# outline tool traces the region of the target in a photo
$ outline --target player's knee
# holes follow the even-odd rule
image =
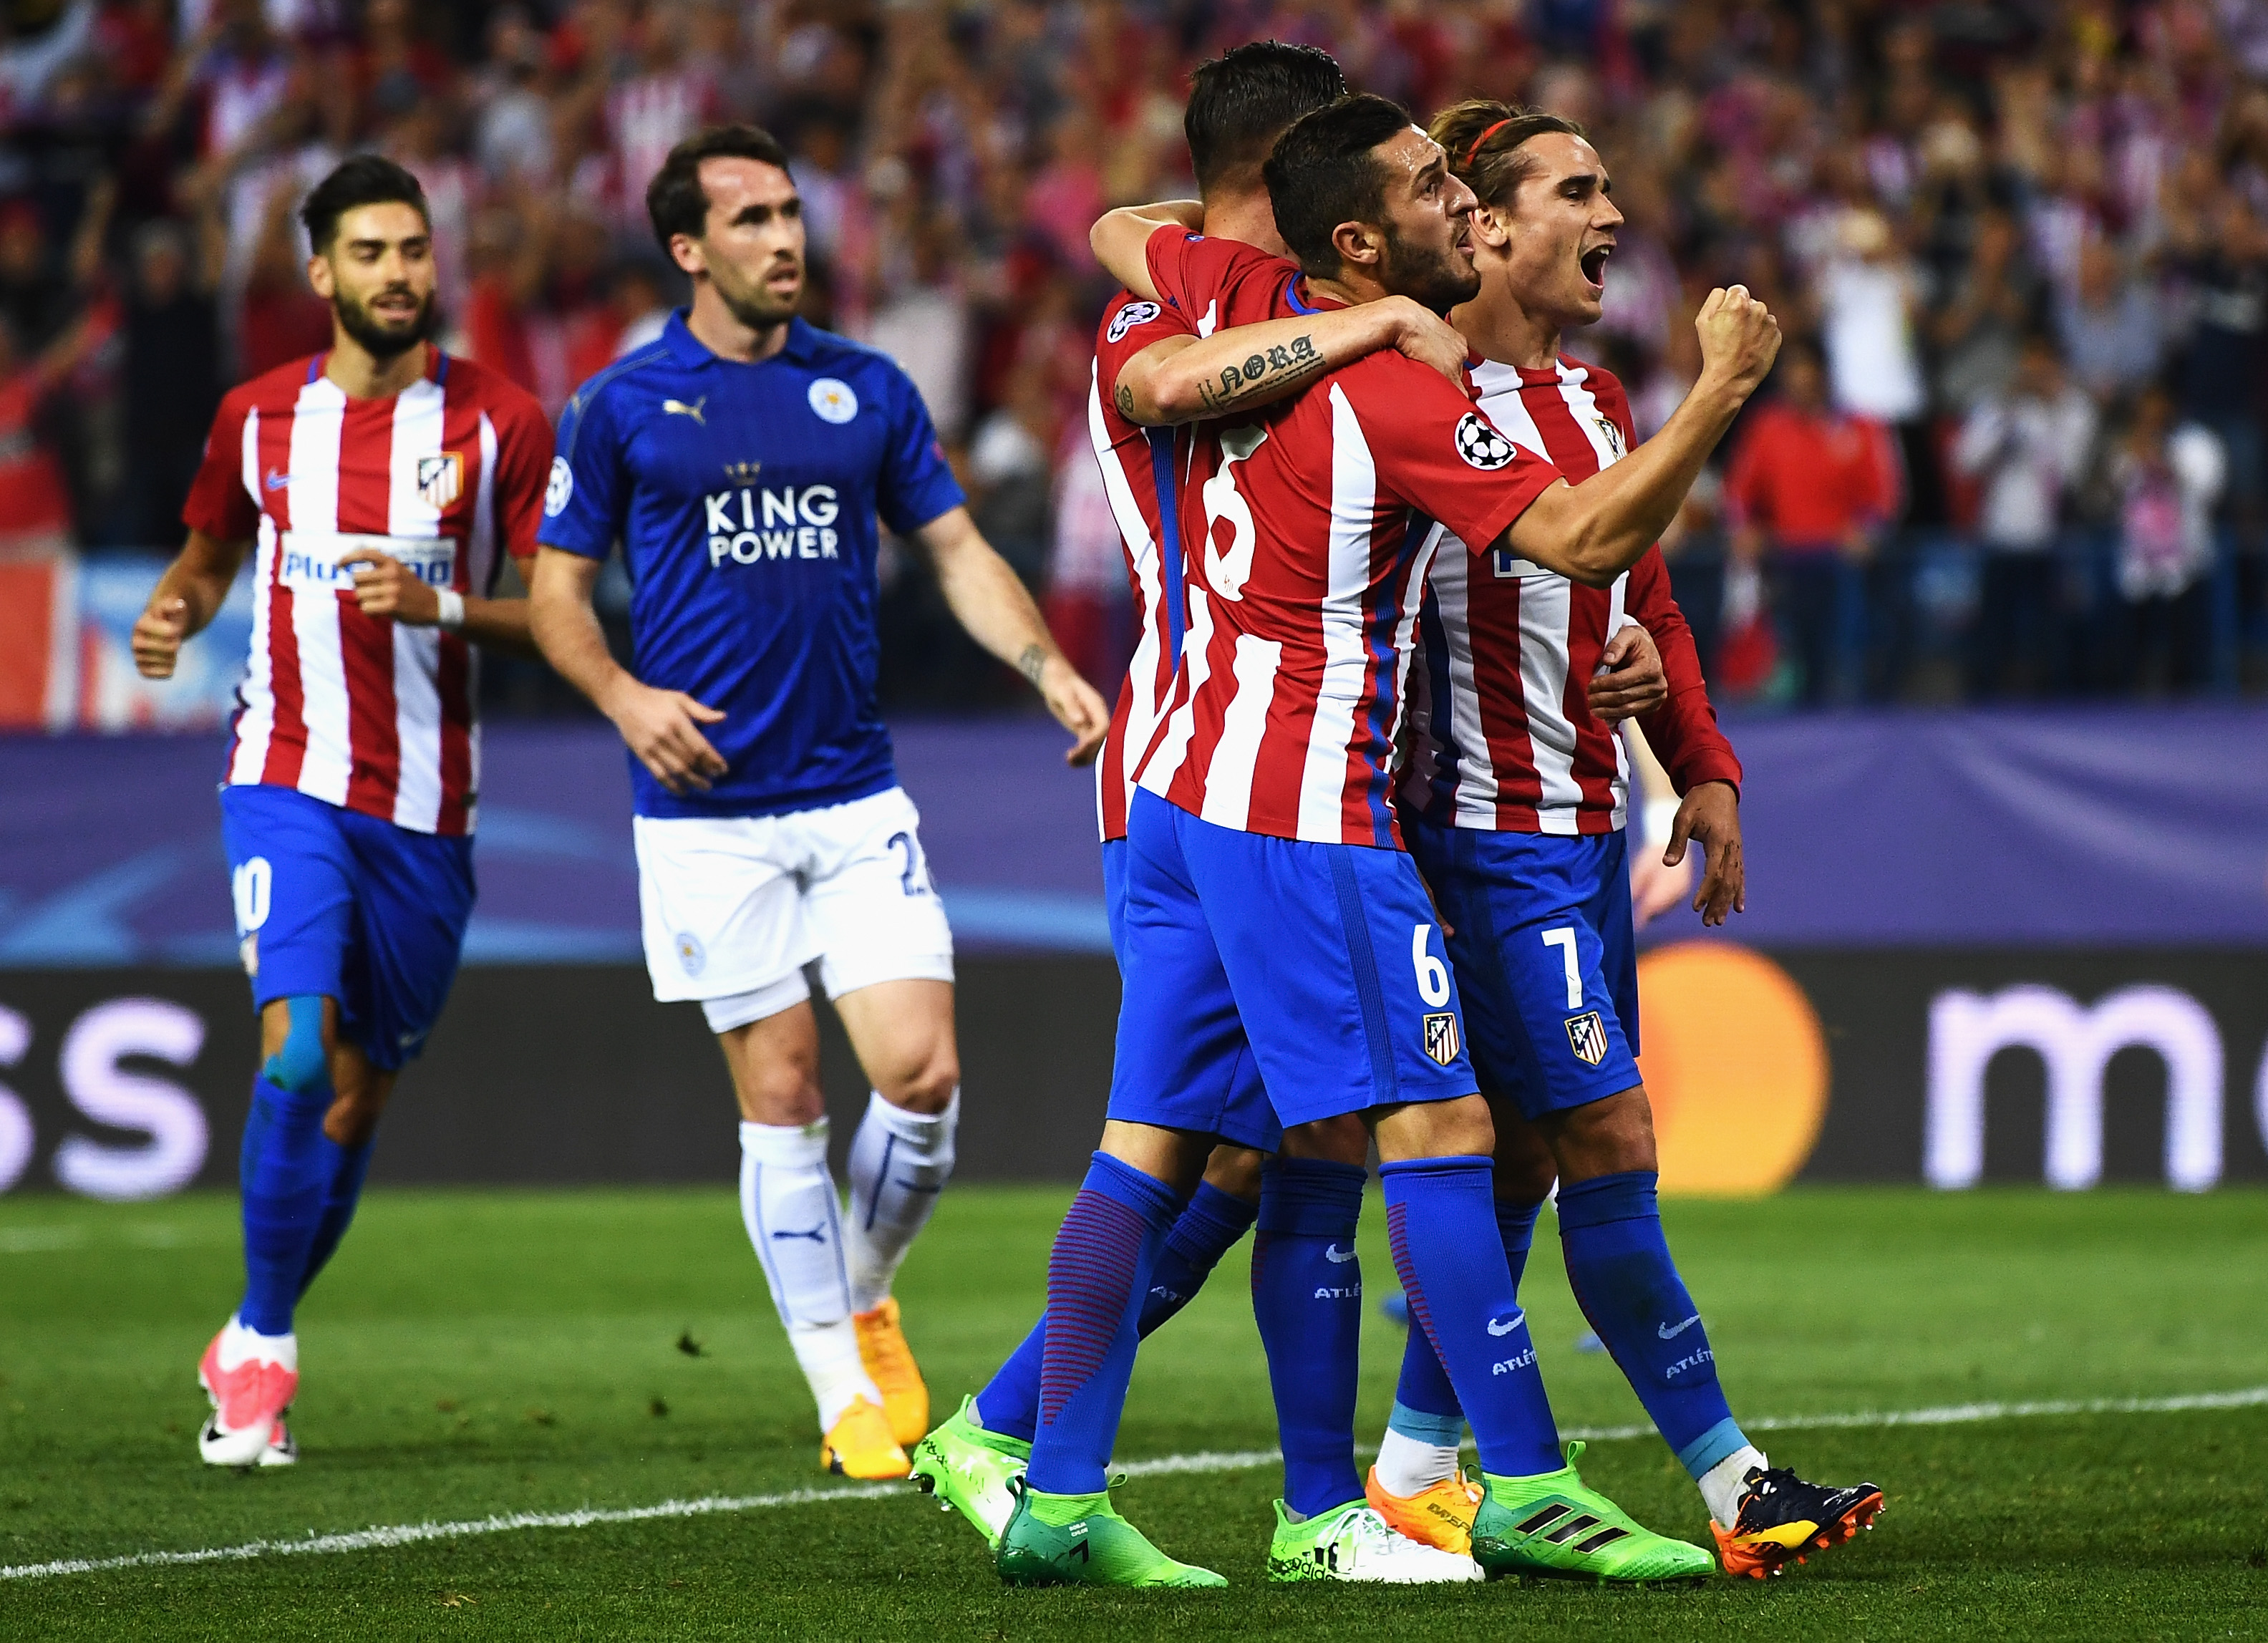
[[[1495,1143],[1494,1128],[1486,1102],[1477,1094],[1449,1101],[1410,1103],[1388,1109],[1374,1126],[1382,1160],[1390,1162],[1445,1157],[1493,1156]]]
[[[929,1116],[945,1111],[959,1087],[961,1077],[956,1050],[949,1037],[907,1066],[876,1084],[879,1091],[888,1103],[909,1112]]]
[[[310,1094],[329,1088],[330,1047],[324,1020],[323,998],[313,996],[298,996],[285,1000],[288,1024],[283,1041],[269,1055],[261,1068],[261,1077],[278,1088],[295,1094]]]
[[[1491,1101],[1496,1134],[1494,1161],[1495,1196],[1500,1200],[1520,1204],[1539,1203],[1549,1195],[1557,1177],[1557,1162],[1551,1149],[1540,1132],[1499,1099]]]
[[[1250,1205],[1259,1202],[1262,1174],[1270,1154],[1254,1148],[1223,1145],[1216,1146],[1209,1156],[1203,1175],[1203,1181],[1216,1190]]]
[[[1563,1180],[1587,1180],[1603,1175],[1656,1170],[1658,1161],[1649,1103],[1642,1087],[1638,1087],[1558,1115],[1552,1146]]]
[[[1362,1167],[1368,1161],[1369,1132],[1359,1114],[1349,1114],[1297,1125],[1284,1133],[1283,1152],[1285,1157],[1322,1160]]]

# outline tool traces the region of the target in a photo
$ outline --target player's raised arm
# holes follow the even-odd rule
[[[1161,227],[1177,226],[1193,232],[1203,228],[1204,210],[1201,201],[1180,200],[1116,208],[1098,219],[1090,232],[1090,245],[1099,262],[1117,281],[1137,295],[1151,300],[1161,299],[1147,263],[1146,248],[1149,238]]]
[[[1462,336],[1443,320],[1407,298],[1391,297],[1380,301],[1226,329],[1206,338],[1170,338],[1152,344],[1120,370],[1112,393],[1122,416],[1145,425],[1170,425],[1229,416],[1280,401],[1315,379],[1373,352],[1392,348],[1438,371],[1452,383],[1461,382],[1469,348]]]
[[[1092,763],[1108,728],[1109,708],[1062,652],[1031,597],[1013,571],[976,529],[965,506],[955,506],[911,534],[932,563],[950,609],[969,636],[991,654],[1016,667],[1041,695],[1049,710],[1075,739],[1066,761],[1076,766]]]
[[[1672,522],[1705,460],[1771,368],[1780,344],[1779,327],[1764,305],[1737,285],[1712,291],[1695,320],[1705,361],[1700,379],[1660,433],[1577,486],[1555,486],[1538,496],[1506,532],[1506,544],[1521,556],[1589,586],[1604,587],[1637,561]]]
[[[193,528],[183,548],[162,575],[131,632],[130,646],[137,670],[144,678],[165,679],[173,675],[182,644],[211,623],[223,604],[251,546],[249,537],[224,541]]]

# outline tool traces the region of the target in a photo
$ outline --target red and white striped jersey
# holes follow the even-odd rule
[[[1095,768],[1100,832],[1104,841],[1124,837],[1138,760],[1146,748],[1167,705],[1183,629],[1182,562],[1174,497],[1179,439],[1174,429],[1143,427],[1120,415],[1110,394],[1121,368],[1136,355],[1161,339],[1199,334],[1177,308],[1122,292],[1108,306],[1098,332],[1088,406],[1088,430],[1121,540],[1138,639]]]
[[[503,553],[533,555],[552,451],[551,431],[534,398],[491,371],[431,348],[428,375],[391,399],[353,399],[321,372],[326,355],[282,366],[237,387],[223,400],[183,516],[187,526],[224,542],[254,538],[256,601],[250,657],[239,689],[225,783],[281,785],[420,832],[457,835],[473,830],[479,762],[475,649],[460,636],[363,615],[340,556],[370,547],[407,564],[431,585],[486,596],[500,571]]]
[[[1205,821],[1239,830],[1327,843],[1401,848],[1388,785],[1418,608],[1440,520],[1466,540],[1491,543],[1562,475],[1546,460],[1511,445],[1478,414],[1469,396],[1427,367],[1388,350],[1324,376],[1296,396],[1234,421],[1197,424],[1181,492],[1189,623],[1170,715],[1142,766],[1140,785]],[[1162,297],[1229,327],[1282,313],[1315,313],[1300,299],[1294,265],[1244,247],[1162,231],[1151,240],[1151,268]]]
[[[1625,825],[1628,770],[1621,738],[1589,711],[1586,693],[1609,637],[1628,621],[1646,626],[1661,652],[1671,696],[1639,725],[1681,792],[1699,781],[1740,779],[1740,767],[1710,708],[1690,629],[1670,594],[1667,567],[1655,547],[1606,590],[1584,586],[1507,551],[1470,555],[1444,533],[1420,621],[1420,659],[1410,683],[1407,759],[1397,786],[1397,805],[1440,826],[1563,835],[1608,833]],[[1562,357],[1554,370],[1523,370],[1491,361],[1472,370],[1483,409],[1503,433],[1579,483],[1625,453],[1635,438],[1625,393],[1611,373]]]

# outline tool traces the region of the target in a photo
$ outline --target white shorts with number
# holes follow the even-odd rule
[[[719,1032],[789,1009],[810,995],[804,968],[815,961],[830,999],[879,982],[902,979],[954,980],[951,933],[919,844],[917,809],[901,788],[847,803],[762,818],[634,818],[644,950],[658,1000],[703,1000],[712,1029]]]

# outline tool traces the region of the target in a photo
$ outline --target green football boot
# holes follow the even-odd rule
[[[1565,1468],[1538,1477],[1513,1478],[1483,1473],[1486,1491],[1472,1529],[1472,1555],[1491,1577],[1526,1575],[1594,1580],[1602,1584],[1702,1579],[1715,1572],[1715,1561],[1706,1550],[1648,1531],[1602,1494],[1582,1484],[1574,1464],[1586,1446],[1579,1441],[1567,1444]]]
[[[1016,1507],[997,1547],[996,1566],[1004,1580],[1017,1586],[1076,1584],[1134,1588],[1219,1588],[1228,1584],[1219,1573],[1170,1559],[1113,1508],[1107,1491],[1089,1495],[1052,1495],[1032,1490],[1020,1480],[1015,1486]]]
[[[1275,1501],[1276,1525],[1269,1553],[1268,1579],[1276,1582],[1331,1580],[1359,1583],[1424,1584],[1476,1581],[1484,1577],[1474,1560],[1409,1538],[1394,1530],[1366,1500],[1359,1499],[1337,1508],[1294,1522],[1283,1500]]]
[[[1023,1473],[1029,1459],[1030,1443],[984,1430],[973,1416],[974,1397],[965,1396],[959,1410],[913,1448],[911,1477],[916,1488],[938,1497],[942,1509],[958,1509],[995,1549],[1016,1505],[1012,1485]]]

